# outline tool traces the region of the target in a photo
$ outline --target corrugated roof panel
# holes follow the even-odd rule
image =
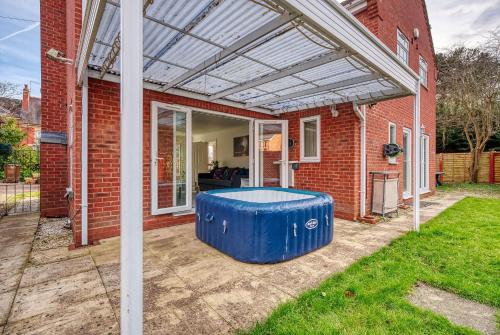
[[[306,83],[307,84],[298,85],[289,87],[282,90],[276,91],[271,91],[278,96],[283,96],[287,94],[298,92],[316,87],[316,86]]]
[[[220,66],[209,72],[209,73],[235,82],[242,83],[252,79],[256,77],[260,77],[273,71],[273,69],[264,65],[258,63],[250,60],[243,57],[236,57],[235,59]]]
[[[186,72],[188,70],[172,65],[163,63],[158,61],[153,63],[144,73],[144,78],[164,83],[170,82],[174,79]],[[150,60],[148,58],[144,58],[144,65]]]
[[[312,42],[301,34],[297,29],[293,29],[247,52],[246,55],[279,69],[282,69],[296,63],[324,53],[330,49],[321,46]]]
[[[205,94],[213,94],[220,91],[228,88],[234,86],[234,84],[228,81],[204,75],[189,82],[181,87],[183,88],[200,93]]]
[[[110,44],[112,43],[119,30],[120,22],[120,13],[119,8],[110,4],[106,4],[103,15],[101,19],[101,24],[96,36],[96,39],[104,42]]]
[[[210,15],[199,23],[192,31],[195,34],[204,38],[208,39],[213,42],[224,46],[228,46],[252,32],[279,15],[279,14],[249,1],[233,0],[225,0],[217,7],[213,11]]]
[[[164,54],[164,55],[160,58],[189,68],[193,68],[203,61],[221,51],[222,49],[206,43],[190,36],[186,36],[182,39]]]
[[[245,102],[250,102],[257,98],[261,99],[264,98],[271,98],[275,96],[276,95],[270,94],[266,94],[266,93],[259,90],[253,89],[249,89],[244,91],[243,91],[230,95],[225,98],[227,98],[234,101]]]
[[[298,79],[297,78],[288,76],[280,79],[263,84],[255,87],[256,89],[260,89],[269,92],[279,91],[282,90],[295,86],[305,84],[305,81]]]
[[[166,0],[164,1],[154,1],[147,11],[148,15],[160,21],[165,22],[180,29],[184,29],[196,18],[204,13],[211,0],[195,1],[188,1]],[[179,40],[184,38],[184,35],[173,29],[172,30],[156,22],[144,19],[144,43],[146,53],[156,57],[162,56],[169,43],[174,44],[179,42]]]

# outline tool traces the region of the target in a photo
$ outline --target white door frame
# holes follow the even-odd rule
[[[192,109],[181,106],[152,101],[151,106],[151,189],[151,210],[153,215],[158,215],[191,210],[192,206],[192,195],[191,197],[192,184]],[[158,173],[157,169],[158,163],[158,121],[157,117],[159,108],[168,109],[173,111],[186,113],[186,187],[186,205],[182,206],[176,206],[165,208],[158,208]],[[175,140],[174,138],[173,155],[173,164],[175,164]],[[174,172],[173,187],[174,191],[173,195],[175,200],[175,170]]]
[[[429,135],[423,134],[421,136],[421,149],[420,151],[422,156],[420,161],[421,167],[421,172],[420,179],[427,181],[424,184],[420,182],[421,185],[420,190],[421,193],[426,193],[430,191],[429,160],[430,139]]]
[[[404,171],[403,178],[406,177],[407,179],[406,183],[408,188],[408,190],[403,190],[403,197],[404,199],[408,199],[412,197],[412,141],[412,130],[409,128],[403,128],[403,137],[406,133],[408,137],[407,142],[408,140],[408,145],[403,154],[404,155],[403,160],[406,159],[407,161],[406,171]]]
[[[282,156],[280,162],[280,183],[282,188],[288,188],[288,120],[255,120],[254,123],[254,170],[253,177],[254,181],[253,185],[258,187],[261,186],[261,182],[260,177],[262,168],[261,163],[259,145],[259,135],[260,125],[271,124],[280,124],[282,129]]]

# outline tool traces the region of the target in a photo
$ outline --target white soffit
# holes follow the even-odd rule
[[[144,24],[144,81],[162,86],[164,91],[173,93],[181,90],[205,97],[207,101],[235,103],[248,108],[259,108],[279,113],[328,104],[351,102],[365,103],[413,94],[418,78],[414,72],[401,62],[354,18],[350,13],[339,4],[330,0],[155,0],[151,5],[146,6]],[[98,30],[90,25],[84,26],[84,31],[95,29],[95,39],[88,60],[88,66],[104,75],[109,74],[119,75],[119,56],[111,62],[106,62],[119,32],[119,0],[106,0]],[[91,0],[92,4],[103,0]]]

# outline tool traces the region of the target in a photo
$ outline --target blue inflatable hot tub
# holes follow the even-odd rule
[[[273,263],[285,261],[305,254],[328,244],[333,240],[333,200],[329,195],[322,193],[279,188],[242,188],[234,189],[214,190],[198,194],[196,198],[196,235],[202,241],[239,261],[251,263]]]

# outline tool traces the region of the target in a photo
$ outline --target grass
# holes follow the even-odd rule
[[[267,320],[256,325],[254,329],[241,334],[447,334],[477,334],[471,330],[451,324],[448,320],[431,312],[420,309],[410,304],[405,298],[418,280],[482,303],[500,308],[500,200],[492,199],[466,198],[448,209],[422,227],[420,234],[410,233],[398,239],[378,252],[355,263],[345,271],[326,280],[318,288],[307,291],[296,299],[278,307]]]
[[[445,184],[442,186],[438,186],[437,190],[444,192],[460,192],[469,194],[473,194],[477,196],[486,197],[493,197],[500,198],[500,184],[483,184],[461,183],[455,183],[451,184]]]

